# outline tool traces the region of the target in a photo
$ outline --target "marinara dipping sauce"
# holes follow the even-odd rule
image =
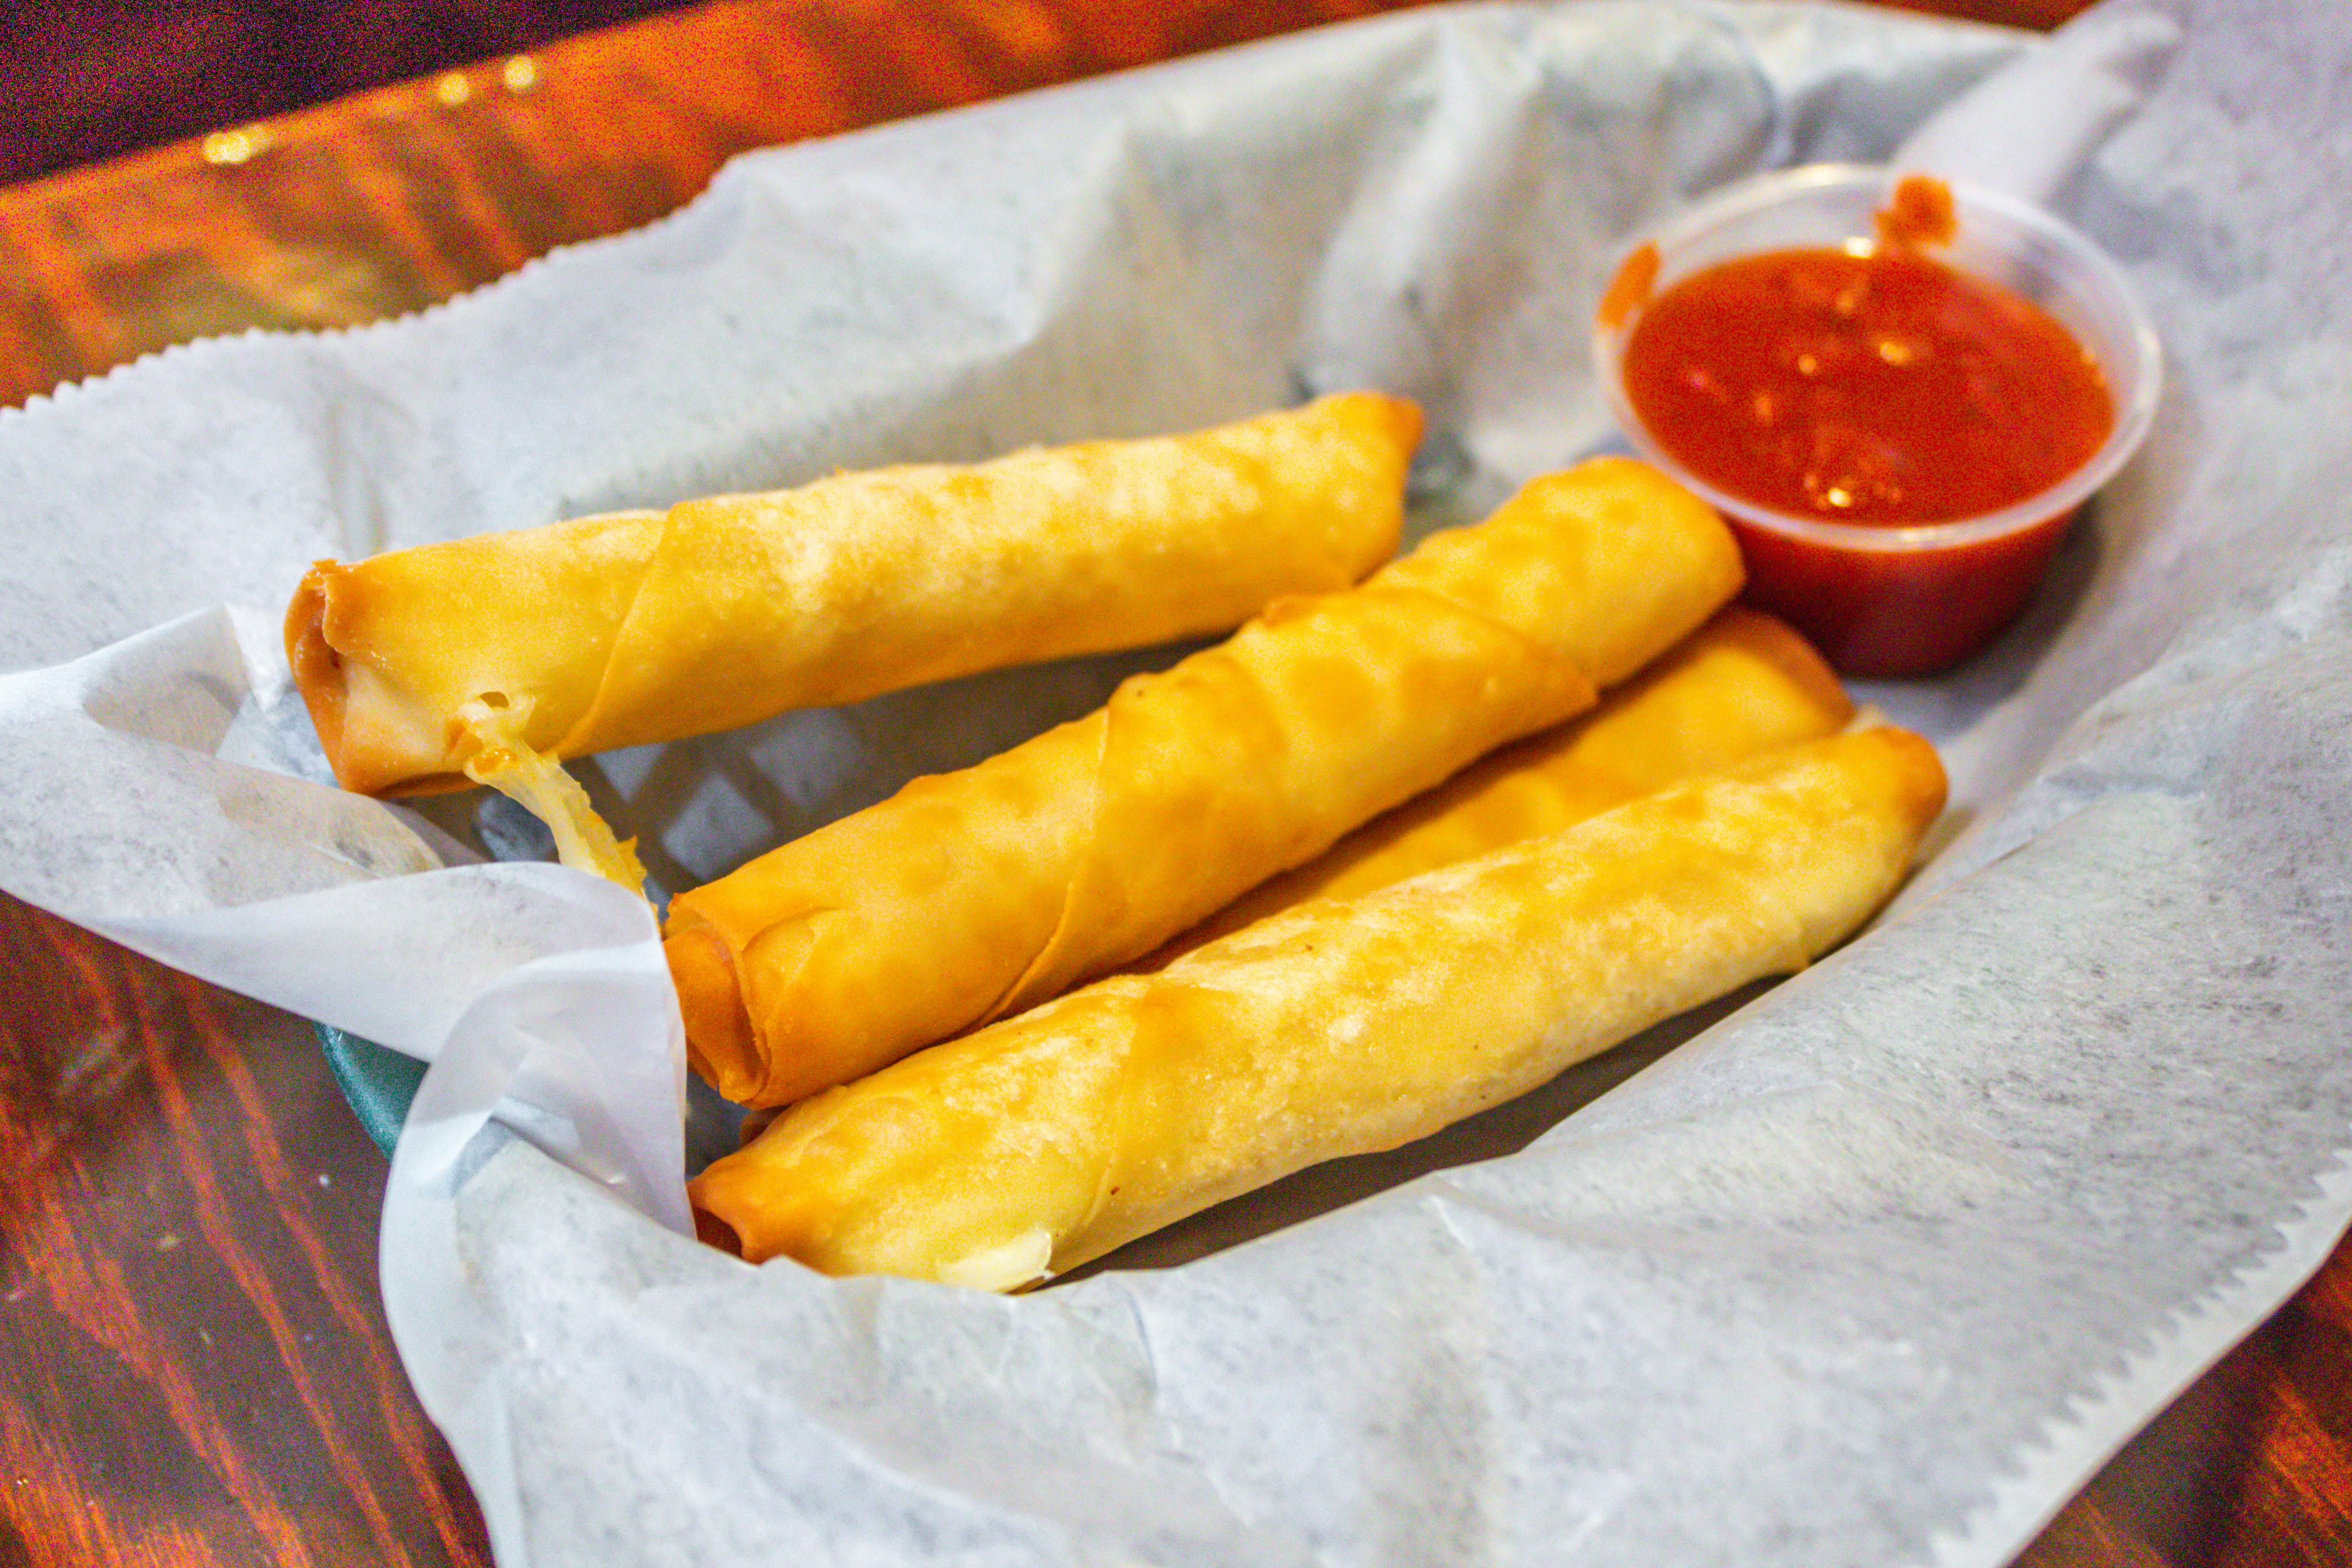
[[[1821,245],[1786,245],[1675,268],[1661,249],[1636,248],[1605,300],[1595,342],[1609,339],[1617,394],[1632,436],[1725,510],[1748,558],[1749,600],[1798,624],[1843,671],[1862,675],[1916,675],[1946,667],[1989,641],[2024,605],[2078,504],[2114,467],[2121,416],[2146,426],[2155,385],[2152,336],[2078,331],[2023,292],[1985,274],[2032,272],[2004,248],[1972,269],[1945,258],[1967,228],[1942,183],[1916,175],[1889,190],[1883,171],[1840,171],[1875,201],[1856,233]],[[2125,389],[2112,384],[2105,355],[2084,338],[2104,335],[2147,351]]]

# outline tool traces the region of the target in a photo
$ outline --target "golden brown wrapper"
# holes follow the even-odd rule
[[[1853,930],[1892,894],[1944,798],[1944,775],[1931,746],[1903,731],[1876,728],[1811,742],[1640,798],[1572,827],[1349,900],[1315,900],[1197,951],[1156,974],[1110,978],[799,1105],[691,1183],[693,1203],[750,1259],[788,1256],[830,1274],[884,1273],[1006,1289],[1070,1268],[1160,1226],[1319,1161],[1395,1147],[1521,1093],[1648,1026],[1765,975],[1796,970]]]
[[[1358,823],[1429,787],[1491,749],[1591,706],[1596,683],[1622,678],[1693,629],[1739,586],[1738,550],[1713,510],[1645,465],[1605,458],[1529,484],[1485,523],[1438,534],[1354,590],[1280,603],[1223,644],[1122,686],[1106,708],[958,773],[916,780],[890,800],[820,829],[673,901],[666,936],[695,1066],[728,1097],[753,1106],[785,1103],[870,1071],[940,1038],[1034,1004],[1148,952],[1269,875],[1314,857]]]
[[[507,742],[554,758],[736,728],[796,707],[838,703],[981,669],[1150,643],[1234,626],[1279,595],[1352,584],[1395,549],[1405,469],[1422,426],[1412,404],[1374,393],[1351,393],[1191,435],[1026,450],[972,466],[908,466],[836,475],[792,490],[690,500],[661,512],[616,513],[314,566],[294,595],[285,628],[290,663],[339,781],[363,793],[404,794],[457,787],[477,739],[459,714],[479,700],[516,718]]]
[[[1609,696],[1591,713],[1492,753],[1439,785],[1360,827],[1316,859],[1261,884],[1133,966],[1140,972],[1154,971],[1184,952],[1313,897],[1354,897],[1413,875],[1570,826],[1682,778],[1839,730],[1855,710],[1832,670],[1801,636],[1770,616],[1735,605]]]

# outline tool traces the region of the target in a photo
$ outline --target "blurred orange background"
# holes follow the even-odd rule
[[[366,88],[514,51],[673,5],[677,0],[347,0],[332,5],[309,0],[30,0],[30,4],[0,6],[0,183],[9,183],[332,99]]]
[[[678,0],[35,0],[0,7],[0,185],[330,100],[369,88],[534,47],[556,39],[680,5]],[[2080,6],[2080,0],[1890,0],[1914,9],[1969,14],[2019,26],[2049,26]],[[1249,27],[1218,26],[1217,11],[1246,12],[1250,0],[1184,1],[1206,44],[1250,35]],[[861,0],[829,0],[845,14],[857,11]]]

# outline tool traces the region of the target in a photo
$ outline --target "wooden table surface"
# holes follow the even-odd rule
[[[484,1563],[488,1549],[465,1480],[413,1397],[389,1343],[377,1296],[374,1232],[385,1164],[342,1103],[306,1023],[153,964],[4,896],[0,904],[0,1564]],[[0,192],[0,404],[10,404],[173,342],[249,327],[334,328],[413,310],[492,279],[554,246],[638,226],[686,202],[730,154],[1382,9],[1378,0],[731,0]],[[2282,1312],[2186,1394],[2063,1511],[2021,1561],[2037,1566],[2352,1563],[2352,1248],[2344,1248]],[[1938,0],[1934,8],[2029,26],[2055,23],[2080,0]]]

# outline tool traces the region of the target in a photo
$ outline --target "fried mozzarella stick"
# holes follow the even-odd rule
[[[1517,1095],[1648,1026],[1762,976],[1796,970],[1857,927],[1892,893],[1945,795],[1933,748],[1909,732],[1876,728],[1811,742],[1650,795],[1571,827],[1349,900],[1314,900],[1183,957],[1158,974],[1112,977],[797,1106],[689,1185],[707,1230],[755,1261],[785,1255],[829,1274],[886,1273],[1003,1290],[1068,1269],[1151,1230],[1322,1160],[1392,1148]]]
[[[1134,966],[1148,973],[1191,950],[1312,897],[1354,897],[1409,877],[1568,826],[1680,779],[1838,731],[1855,711],[1832,670],[1800,635],[1769,615],[1734,605],[1604,700],[1592,713],[1493,753],[1434,788],[1361,826],[1316,859],[1258,886]]]
[[[1352,584],[1393,552],[1401,525],[1403,477],[1422,424],[1411,403],[1359,392],[1191,435],[1031,449],[972,466],[908,466],[836,475],[792,490],[688,500],[664,511],[600,516],[400,551],[351,564],[319,562],[294,594],[285,629],[289,659],[328,757],[345,788],[396,795],[490,781],[475,753],[488,746],[553,759],[735,728],[798,707],[834,704],[979,670],[1234,627],[1280,595]]]
[[[1354,590],[1278,603],[1225,643],[1123,685],[1105,708],[960,773],[915,780],[893,798],[807,835],[673,902],[665,937],[695,1065],[724,1095],[752,1106],[781,1105],[860,1076],[956,1032],[1019,1010],[1147,952],[1269,875],[1309,859],[1363,820],[1429,787],[1496,746],[1560,721],[1701,624],[1740,584],[1738,549],[1712,510],[1643,464],[1606,458],[1530,484],[1483,524],[1438,533]]]

